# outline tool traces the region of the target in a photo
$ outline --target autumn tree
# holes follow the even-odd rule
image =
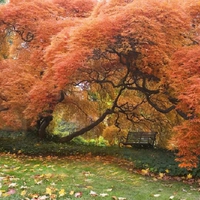
[[[119,128],[123,127],[126,120],[128,126],[135,128],[140,124],[143,129],[150,130],[156,128],[156,124],[162,126],[168,123],[172,126],[187,120],[180,126],[190,128],[187,144],[180,140],[176,144],[180,149],[180,156],[190,155],[192,151],[192,161],[197,162],[198,150],[194,150],[196,136],[194,132],[196,126],[190,126],[198,117],[198,105],[196,93],[190,91],[198,90],[198,78],[192,75],[189,86],[185,80],[182,88],[180,81],[182,76],[187,77],[189,72],[184,71],[187,67],[190,72],[190,65],[198,62],[198,50],[195,36],[198,32],[198,1],[166,1],[154,0],[146,1],[140,0],[130,1],[114,0],[106,1],[78,0],[74,1],[52,0],[41,1],[37,0],[31,1],[25,0],[23,1],[13,1],[0,7],[0,28],[7,39],[12,34],[12,44],[8,49],[8,58],[1,60],[0,65],[2,73],[0,74],[1,120],[7,126],[23,128],[25,122],[27,127],[38,126],[40,136],[45,136],[46,128],[52,120],[54,113],[65,108],[68,114],[73,113],[73,119],[81,118],[80,123],[84,127],[58,140],[62,142],[66,142],[93,129],[109,118],[111,122]],[[186,132],[179,131],[177,138]],[[194,60],[187,59],[194,53]],[[193,97],[188,99],[186,93]],[[184,146],[189,148],[183,151]],[[4,44],[8,46],[4,39]],[[172,129],[168,125],[168,130]],[[5,126],[2,122],[1,127]]]
[[[44,77],[45,72],[50,66],[44,59],[44,54],[49,45],[51,45],[51,37],[56,37],[57,43],[59,43],[59,37],[60,36],[54,36],[65,28],[69,31],[75,24],[80,24],[82,19],[88,16],[94,4],[92,1],[85,5],[85,8],[80,11],[75,9],[81,5],[83,5],[83,1],[76,1],[70,4],[70,0],[67,7],[60,7],[61,1],[54,2],[50,1],[34,1],[11,1],[7,4],[0,7],[1,11],[0,10],[1,19],[0,23],[2,32],[5,38],[13,37],[9,41],[9,56],[2,60],[0,65],[2,74],[0,75],[1,85],[1,115],[2,121],[1,126],[7,127],[24,128],[30,127],[31,124],[37,125],[41,136],[44,134],[45,130],[52,118],[51,115],[55,106],[63,97],[62,93],[52,80],[53,78],[48,79]],[[26,121],[26,126],[21,122]],[[38,106],[33,105],[38,104]]]
[[[186,21],[188,20],[184,14],[183,10],[177,7],[177,10],[171,8],[172,5],[155,1],[150,2],[146,5],[139,1],[128,3],[122,3],[119,1],[110,1],[107,3],[103,2],[98,4],[91,16],[86,20],[84,24],[73,31],[68,44],[68,51],[62,50],[67,52],[58,58],[51,57],[57,61],[54,66],[55,72],[58,82],[61,86],[66,84],[66,77],[68,72],[63,70],[64,61],[81,69],[81,77],[88,77],[83,80],[78,79],[76,84],[86,82],[92,84],[98,84],[101,89],[107,88],[111,88],[115,90],[112,104],[102,114],[98,120],[99,123],[104,120],[108,114],[115,114],[118,116],[123,113],[130,121],[134,117],[140,119],[138,107],[145,103],[150,105],[156,110],[165,114],[175,109],[176,101],[171,97],[164,83],[164,73],[172,54],[178,47],[188,42],[181,33],[186,32],[188,28]],[[128,94],[127,90],[139,93],[142,97],[140,101],[133,103],[125,99],[125,93]],[[87,129],[83,129],[61,140],[67,141],[76,136],[84,133]],[[179,110],[175,110],[183,117],[188,117]],[[61,77],[59,70],[63,72]],[[75,61],[71,62],[72,56]],[[78,47],[81,50],[77,51]]]
[[[109,88],[108,84],[117,90],[112,106],[101,115],[102,119],[109,114],[116,114],[119,121],[119,115],[123,113],[130,121],[130,117],[139,119],[138,115],[139,107],[146,102],[150,105],[157,111],[165,114],[170,113],[174,110],[184,119],[189,120],[193,114],[190,109],[184,109],[184,107],[178,106],[181,99],[179,95],[174,95],[170,81],[166,81],[166,72],[173,58],[173,54],[183,46],[189,46],[197,44],[191,35],[192,30],[190,25],[192,20],[187,14],[188,12],[185,8],[186,2],[180,6],[175,2],[169,3],[157,1],[148,2],[148,5],[140,1],[136,1],[129,4],[118,1],[110,1],[109,3],[100,5],[95,9],[91,20],[87,22],[81,27],[73,32],[72,39],[72,50],[77,49],[73,46],[82,46],[83,52],[89,60],[86,60],[86,66],[90,66],[90,70],[85,70],[88,74],[87,82],[91,82],[100,84],[101,88]],[[135,103],[135,107],[131,100],[127,101],[123,95],[127,90],[139,92],[144,99],[139,104]],[[191,155],[191,145],[195,147],[198,142],[197,140],[194,145],[190,144],[190,140],[186,139],[183,144],[189,147],[179,154],[185,156],[187,151],[189,156]],[[199,151],[197,147],[192,154],[195,158],[188,162],[192,163],[195,159],[196,163]],[[82,134],[85,130],[79,131],[62,140],[68,140],[74,136]],[[99,65],[106,68],[102,76],[101,70],[97,70]],[[123,96],[124,105],[119,103],[122,96]],[[118,76],[115,74],[110,75],[109,73],[114,73],[122,73]],[[179,78],[177,86],[181,89]],[[168,77],[172,79],[172,70]],[[193,140],[196,140],[196,136],[193,134]],[[93,40],[87,41],[88,37]],[[173,119],[168,118],[171,123]],[[191,123],[191,121],[187,121],[184,123]],[[63,66],[58,66],[57,70]],[[140,118],[143,118],[140,112]],[[80,50],[77,56],[80,55]],[[179,123],[182,120],[178,119]],[[83,66],[79,68],[84,68],[84,64]],[[113,6],[116,6],[114,10]],[[79,57],[83,60],[83,57]]]

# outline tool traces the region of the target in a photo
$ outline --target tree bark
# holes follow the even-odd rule
[[[39,127],[38,134],[39,132],[39,137],[42,139],[46,138],[47,132],[46,134],[46,129],[50,123],[53,119],[53,117],[51,116],[46,116],[48,117],[44,117],[40,119],[38,123]]]

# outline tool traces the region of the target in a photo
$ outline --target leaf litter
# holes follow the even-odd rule
[[[166,175],[160,174],[156,177],[145,177],[148,176],[152,176],[148,171],[148,169],[143,170],[144,176],[135,175],[134,170],[129,170],[134,164],[128,165],[128,161],[120,160],[110,157],[86,157],[74,156],[66,158],[52,157],[51,158],[39,157],[17,156],[8,154],[0,157],[4,160],[0,161],[0,197],[7,198],[11,196],[15,197],[16,195],[22,199],[27,200],[59,199],[88,198],[123,200],[132,198],[132,191],[138,193],[146,187],[150,187],[151,183],[155,184]],[[144,195],[148,195],[150,200],[152,198],[165,199],[166,197],[165,190],[171,190],[171,193],[169,193],[167,199],[181,199],[192,200],[191,195],[194,192],[198,192],[198,188],[194,187],[180,188],[181,192],[174,188],[174,183],[167,183],[163,182],[162,184],[158,184],[163,187],[159,191],[157,186],[154,190],[155,193],[150,192]],[[182,192],[183,195],[179,193]]]

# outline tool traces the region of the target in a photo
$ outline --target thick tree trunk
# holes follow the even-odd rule
[[[48,116],[39,118],[41,119],[39,120],[38,120],[37,124],[39,136],[41,139],[47,138],[45,137],[47,136],[46,129],[50,123],[53,119],[53,116],[51,115]],[[63,101],[65,97],[65,93],[61,90],[59,96],[59,98],[55,101],[58,103],[59,103]],[[49,110],[49,113],[52,114],[53,112],[53,110]]]
[[[110,109],[107,109],[98,119],[86,127],[85,127],[78,131],[74,132],[71,134],[70,134],[67,136],[59,139],[58,142],[64,143],[67,142],[71,141],[72,139],[78,136],[82,135],[87,132],[89,131],[99,124],[105,119],[107,115],[111,114],[114,112]]]
[[[38,122],[38,127],[39,131],[38,129],[39,137],[42,139],[46,138],[47,132],[46,134],[46,129],[52,120],[54,118],[52,116],[49,116],[41,118]]]

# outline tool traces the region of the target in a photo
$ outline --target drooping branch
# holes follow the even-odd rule
[[[82,135],[87,132],[91,130],[102,122],[103,122],[103,121],[106,117],[106,116],[111,114],[114,112],[110,109],[107,109],[98,119],[89,125],[85,127],[78,131],[74,132],[71,134],[70,134],[67,136],[59,139],[58,141],[62,143],[71,141],[74,138],[78,136]]]
[[[173,105],[165,109],[160,108],[157,104],[152,101],[149,95],[146,95],[146,98],[149,104],[159,112],[164,113],[165,114],[170,112],[176,108],[176,107],[177,106]]]

